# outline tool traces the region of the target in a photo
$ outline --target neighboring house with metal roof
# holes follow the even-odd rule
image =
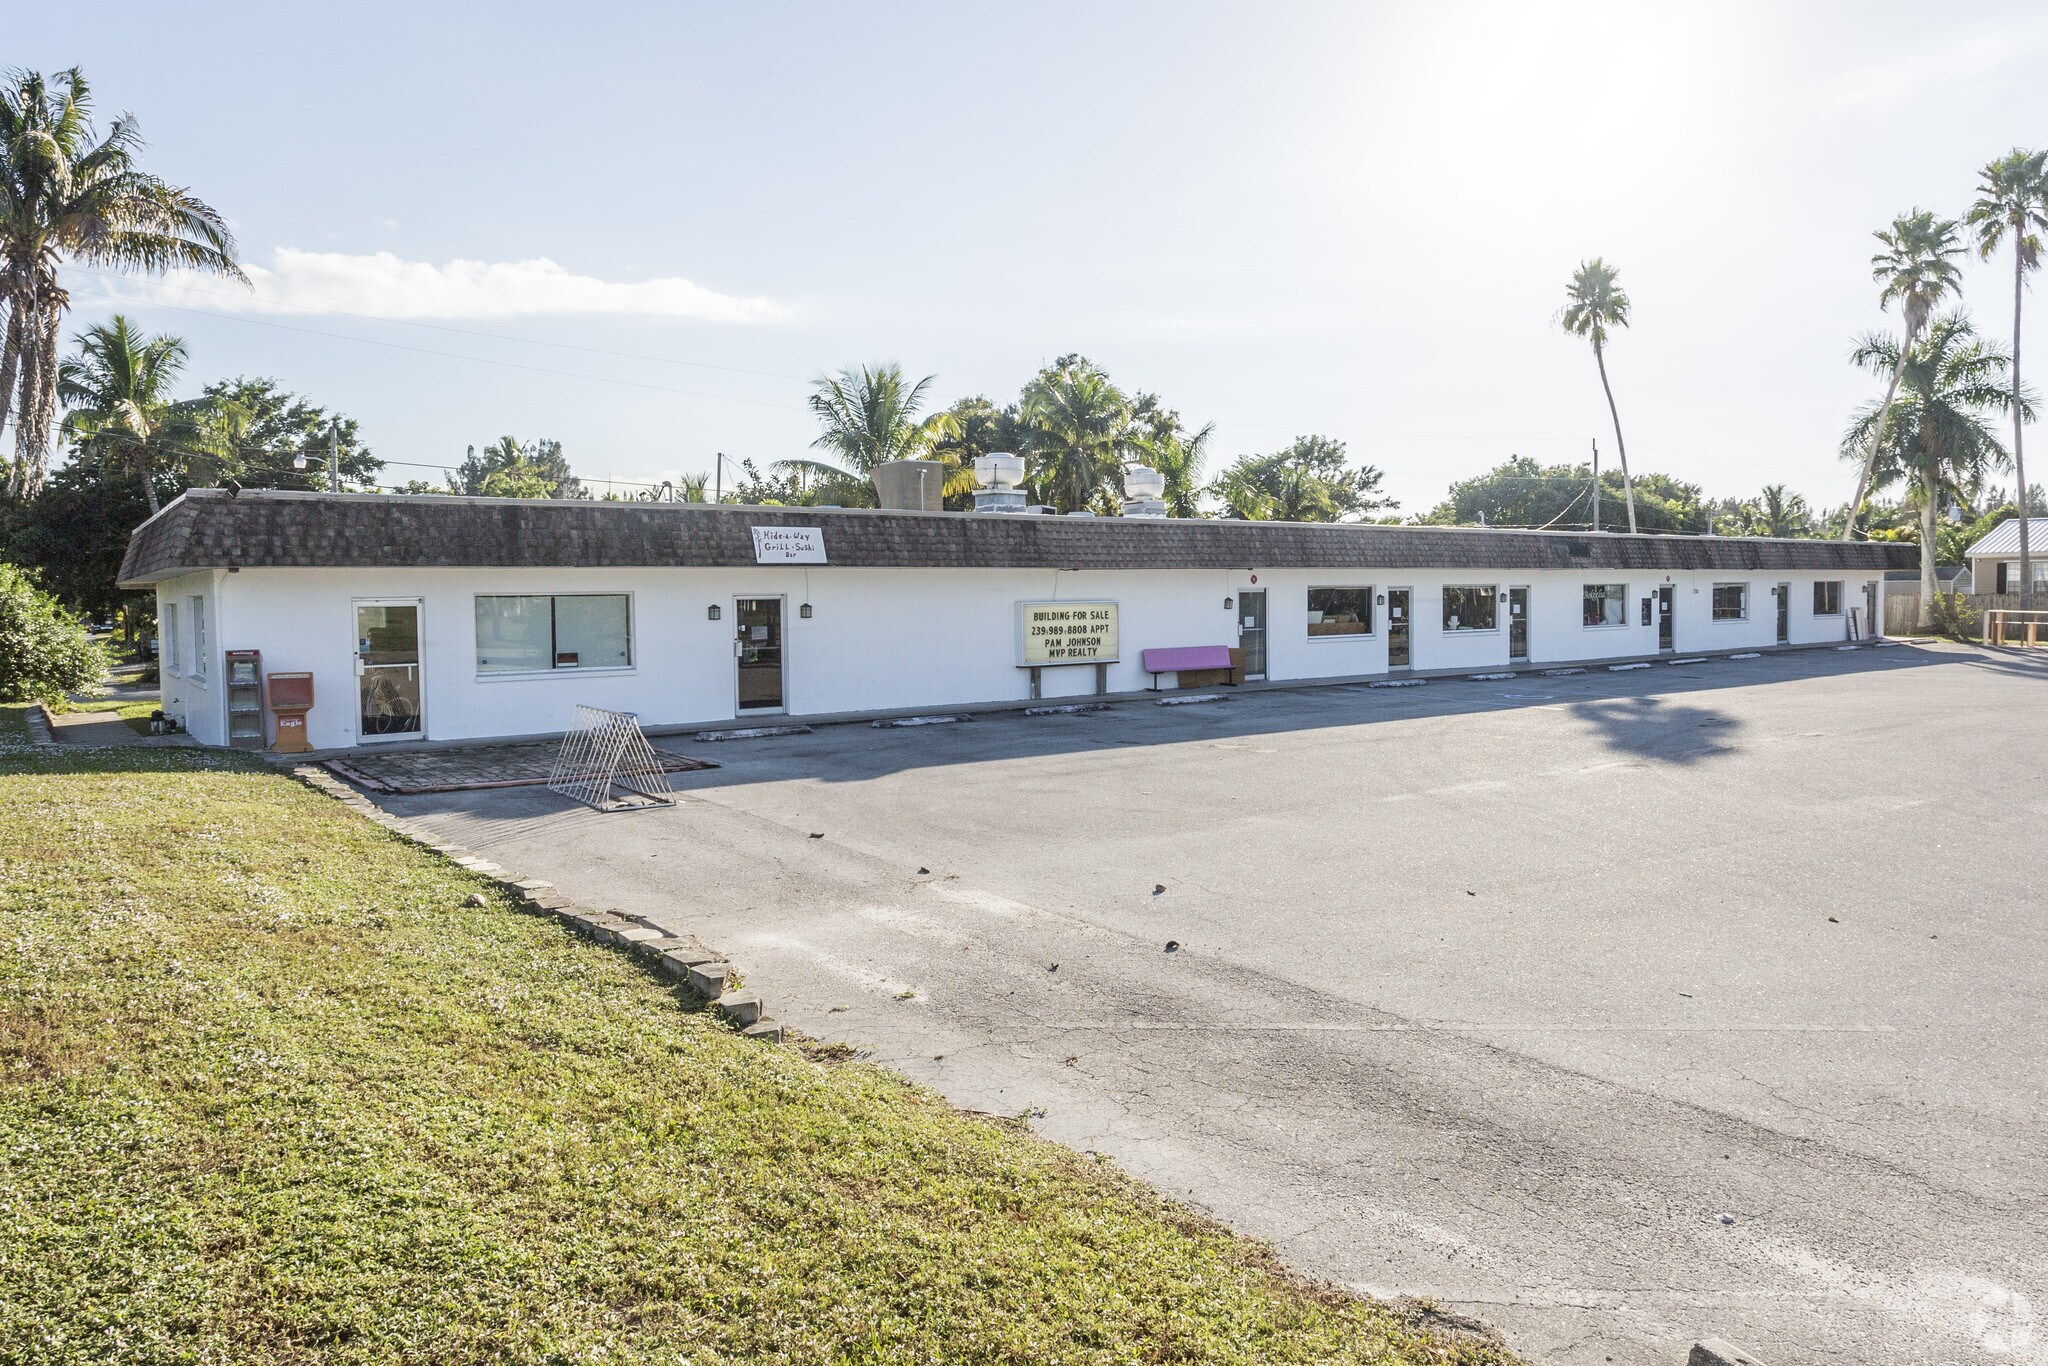
[[[1247,678],[1306,681],[1437,670],[1476,670],[1832,642],[1881,620],[1884,573],[1910,566],[1913,547],[1840,542],[1185,519],[192,490],[136,531],[121,572],[123,586],[157,591],[166,707],[208,744],[229,736],[225,651],[260,650],[262,672],[310,671],[317,695],[306,733],[322,749],[401,739],[471,739],[561,732],[577,702],[635,712],[648,727],[698,725],[780,714],[815,716],[1135,691],[1154,682],[1144,651],[1219,644],[1239,651]]]
[[[1977,594],[2016,594],[2019,590],[2019,535],[2021,520],[2015,516],[1998,524],[1965,552],[1973,572],[1973,592]],[[2028,521],[2029,557],[2036,593],[2048,592],[2048,551],[2048,518],[2036,517]]]

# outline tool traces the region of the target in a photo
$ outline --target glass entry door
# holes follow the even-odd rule
[[[738,709],[743,712],[770,712],[784,709],[782,598],[742,598],[736,600],[737,635],[735,645],[737,664]]]
[[[1263,680],[1267,675],[1266,620],[1266,592],[1262,590],[1247,590],[1239,592],[1240,638],[1239,643],[1244,655],[1244,673],[1247,680]]]
[[[1408,588],[1389,589],[1387,596],[1388,612],[1388,659],[1390,668],[1405,668],[1411,665],[1410,641],[1411,637],[1411,593]]]
[[[420,604],[418,600],[356,602],[355,609],[356,659],[359,709],[358,738],[364,742],[420,738],[423,734],[423,687],[419,634]]]
[[[1779,644],[1789,644],[1789,615],[1792,584],[1779,582],[1776,586],[1776,639]]]
[[[1509,587],[1509,656],[1511,660],[1526,662],[1529,656],[1528,643],[1528,615],[1529,589],[1525,587]]]
[[[1675,587],[1669,584],[1659,586],[1657,596],[1659,651],[1670,651],[1675,649],[1674,619],[1675,601]]]

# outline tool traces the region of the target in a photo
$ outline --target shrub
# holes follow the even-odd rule
[[[1967,640],[1977,638],[1980,626],[1980,613],[1961,593],[1952,592],[1944,593],[1937,592],[1932,600],[1928,618],[1936,633],[1952,639]]]
[[[18,566],[0,563],[0,701],[30,701],[61,702],[68,692],[98,692],[109,665],[103,645],[90,639],[84,621],[67,611]]]

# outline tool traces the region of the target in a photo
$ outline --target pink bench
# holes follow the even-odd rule
[[[1156,690],[1160,674],[1219,670],[1229,674],[1233,666],[1230,649],[1224,645],[1210,646],[1152,648],[1141,651],[1142,667],[1153,676],[1153,685]]]

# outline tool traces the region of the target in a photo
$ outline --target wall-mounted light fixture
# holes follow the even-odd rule
[[[799,616],[803,619],[811,619],[813,615],[812,604],[805,602],[799,606]]]
[[[721,618],[721,606],[717,604],[708,605],[707,620],[716,621]]]
[[[1234,598],[1230,596],[1226,596],[1223,601],[1223,610],[1230,611],[1234,609]]]
[[[1377,594],[1376,601],[1376,605],[1385,605],[1386,601],[1386,594],[1384,592]]]

